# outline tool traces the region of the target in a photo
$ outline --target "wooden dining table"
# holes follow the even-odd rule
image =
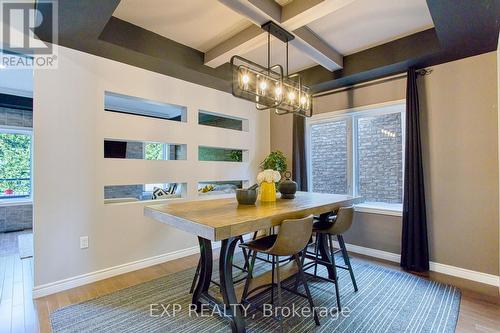
[[[328,194],[305,192],[297,192],[295,199],[284,199],[278,198],[276,202],[258,202],[254,205],[239,205],[235,198],[229,198],[149,205],[144,207],[144,215],[166,224],[197,236],[199,241],[201,260],[200,274],[192,298],[192,304],[199,310],[203,301],[215,306],[221,306],[230,319],[231,327],[233,332],[245,332],[245,319],[239,306],[241,300],[238,296],[233,280],[232,272],[234,251],[240,236],[271,228],[278,225],[285,219],[303,218],[309,215],[320,215],[322,219],[328,219],[328,214],[344,206],[349,206],[357,202],[358,198],[347,195]],[[212,241],[221,241],[219,261],[220,291],[222,295],[222,303],[208,292],[212,275]],[[326,238],[321,233],[317,241],[322,261],[330,262]],[[291,261],[288,267],[282,267],[284,276],[283,280],[298,272],[295,262]],[[251,287],[259,283],[269,283],[269,271],[258,277],[253,277]],[[331,266],[327,266],[329,278],[333,279],[333,271]]]

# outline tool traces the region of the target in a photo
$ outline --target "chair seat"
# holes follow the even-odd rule
[[[264,253],[272,247],[276,241],[277,235],[273,234],[275,235],[270,235],[255,239],[244,243],[239,246],[246,248],[247,248],[253,251],[261,252],[265,252]]]
[[[328,219],[330,220],[327,222],[322,221],[314,222],[313,225],[313,234],[314,232],[319,233],[324,233],[328,232],[332,225],[336,220],[336,216],[334,216]]]

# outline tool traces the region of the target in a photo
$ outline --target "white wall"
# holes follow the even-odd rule
[[[47,293],[47,287],[64,279],[70,279],[100,270],[196,246],[197,238],[142,216],[144,203],[103,205],[104,185],[117,185],[166,182],[188,182],[188,200],[197,198],[197,181],[244,180],[254,181],[259,163],[269,151],[270,133],[268,112],[256,112],[253,104],[235,98],[229,94],[70,49],[59,47],[58,70],[39,70],[35,73],[34,88],[34,198],[35,294]],[[103,138],[109,138],[187,144],[188,157],[186,161],[104,160],[103,155]],[[104,91],[110,91],[157,101],[188,106],[188,123],[180,123],[103,111]],[[249,149],[249,162],[239,164],[224,162],[197,162],[198,145]],[[198,109],[249,119],[249,132],[240,132],[197,125]],[[79,249],[79,236],[89,235],[90,247],[84,250]]]

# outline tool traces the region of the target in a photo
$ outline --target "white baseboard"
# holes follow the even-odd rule
[[[38,298],[108,278],[155,265],[199,253],[199,246],[194,246],[188,248],[144,259],[112,267],[69,278],[42,285],[33,287],[33,297]],[[494,286],[500,287],[500,277],[493,275],[461,268],[440,263],[430,262],[430,270],[441,273]],[[389,252],[360,246],[351,244],[346,244],[348,251],[393,262],[400,262],[400,255]],[[220,248],[220,242],[212,242],[213,249]],[[334,245],[338,248],[338,244],[335,240]]]
[[[485,273],[466,269],[445,264],[430,262],[430,270],[436,272],[469,280],[473,281],[498,287],[500,286],[500,276]],[[393,262],[400,262],[400,255],[393,253],[351,244],[346,244],[348,251]],[[334,241],[334,246],[339,247],[338,242]]]
[[[199,253],[199,246],[194,246],[192,247],[144,259],[119,265],[69,278],[42,285],[36,286],[33,289],[33,298],[38,298],[94,282],[122,274],[141,269],[191,255]],[[221,244],[220,242],[212,242],[212,249],[220,248]],[[244,240],[249,240],[252,235],[244,236]],[[237,247],[236,252],[241,250]]]
[[[42,285],[36,286],[33,289],[33,298],[38,298],[59,292],[91,283],[118,275],[141,269],[187,256],[199,253],[199,247],[197,246],[192,247],[160,255],[128,263],[96,271],[65,279]]]

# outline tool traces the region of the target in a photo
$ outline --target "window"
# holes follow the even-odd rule
[[[364,202],[372,207],[395,208],[400,209],[403,197],[403,165],[404,143],[404,123],[405,109],[403,104],[395,104],[389,106],[373,108],[341,114],[321,114],[308,120],[308,143],[310,186],[310,190],[314,192],[360,195]]]
[[[27,198],[31,196],[31,166],[32,138],[31,131],[5,128],[0,128],[0,200],[9,199]]]

